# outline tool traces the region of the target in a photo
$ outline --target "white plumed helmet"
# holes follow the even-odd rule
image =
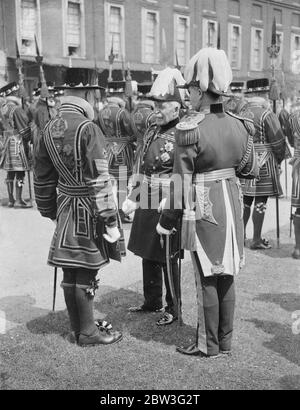
[[[181,73],[178,69],[168,67],[161,71],[160,71],[154,82],[148,95],[148,97],[156,101],[176,101],[182,105],[184,104],[185,90],[179,89],[178,90],[178,86],[185,86],[185,81]]]
[[[208,47],[209,48],[204,48],[197,52],[190,60],[185,69],[185,79],[188,86],[192,83],[197,83],[201,90],[205,92],[208,90],[219,95],[226,93],[232,80],[232,71],[225,52],[222,50],[216,48]]]

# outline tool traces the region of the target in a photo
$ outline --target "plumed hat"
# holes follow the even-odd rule
[[[19,90],[19,86],[16,82],[12,82],[7,84],[1,88],[0,89],[0,96],[5,97],[10,95]]]
[[[187,86],[194,84],[198,85],[202,91],[206,92],[208,90],[218,95],[224,95],[227,91],[232,80],[232,71],[225,52],[216,48],[209,47],[207,48],[203,48],[191,58],[186,67],[184,75]]]
[[[169,101],[175,101],[184,106],[185,90],[179,89],[179,87],[185,85],[185,81],[181,73],[178,69],[168,67],[161,71],[160,71],[153,84],[151,88],[150,92],[147,97],[156,101],[166,102]]]
[[[65,76],[65,84],[64,84],[60,86],[56,86],[55,89],[60,90],[69,90],[73,89],[84,90],[94,89],[95,90],[100,89],[104,89],[105,88],[98,85],[91,85],[86,83],[85,81],[85,77],[83,69],[74,67],[72,67],[67,69]]]
[[[265,92],[269,91],[270,87],[269,86],[269,79],[267,78],[260,78],[256,79],[248,80],[246,84],[246,88],[245,93],[248,93]]]

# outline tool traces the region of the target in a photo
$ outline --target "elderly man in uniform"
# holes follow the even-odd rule
[[[178,299],[178,251],[179,247],[178,235],[174,235],[172,242],[174,258],[171,263],[171,278],[166,263],[166,244],[156,232],[156,226],[159,220],[159,212],[170,187],[173,164],[175,126],[179,121],[179,114],[183,101],[184,92],[178,90],[175,86],[184,84],[184,80],[179,70],[168,67],[160,72],[154,82],[149,95],[157,103],[156,122],[149,127],[144,138],[144,144],[141,155],[140,180],[140,185],[137,180],[131,194],[122,207],[126,214],[135,210],[134,218],[128,245],[128,249],[142,258],[144,302],[141,306],[134,306],[129,309],[133,312],[158,311],[163,311],[162,293],[162,270],[164,273],[167,305],[163,316],[158,320],[157,325],[168,325],[178,318],[176,304],[172,297],[172,293]]]
[[[70,321],[73,338],[81,346],[86,346],[116,343],[123,337],[120,332],[105,328],[98,328],[94,320],[93,303],[95,292],[98,287],[97,274],[109,261],[104,242],[114,243],[119,239],[120,235],[117,225],[117,211],[113,197],[107,162],[104,138],[101,131],[92,121],[94,117],[93,107],[85,100],[86,93],[99,88],[95,86],[83,87],[80,73],[75,69],[68,69],[67,74],[66,85],[61,87],[65,92],[65,96],[61,98],[61,105],[58,116],[49,121],[37,145],[34,172],[34,183],[37,206],[42,216],[50,218],[56,226],[49,253],[48,262],[51,266],[62,267],[63,273],[62,287]],[[105,227],[103,237],[98,238],[102,246],[96,246],[94,227],[95,220],[101,222]]]
[[[0,95],[2,95],[1,104],[0,108],[3,121],[5,141],[0,160],[0,168],[7,170],[7,176],[6,181],[9,199],[8,203],[8,207],[21,208],[32,208],[31,204],[25,202],[22,198],[22,192],[24,184],[25,172],[30,170],[29,157],[29,145],[32,139],[30,123],[30,120],[26,112],[22,107],[22,101],[18,94],[19,86],[14,82],[8,84],[0,89]],[[16,199],[14,197],[14,179],[15,181]]]
[[[268,196],[278,196],[282,195],[282,190],[280,182],[280,165],[286,154],[286,141],[280,123],[276,114],[272,111],[268,100],[269,84],[269,80],[264,78],[247,81],[247,88],[245,92],[245,97],[247,101],[247,105],[241,110],[241,115],[253,120],[255,129],[255,134],[253,138],[255,150],[259,160],[259,177],[256,179],[244,181],[243,185],[244,203],[244,227],[246,236],[246,229],[251,213],[251,207],[254,201],[252,216],[253,228],[253,239],[249,249],[259,249],[263,250],[271,248],[269,241],[261,235],[267,204]]]
[[[201,355],[207,357],[216,357],[231,351],[235,302],[234,277],[239,271],[244,261],[243,234],[243,222],[242,218],[243,204],[239,180],[240,176],[251,178],[258,176],[258,172],[251,134],[253,130],[252,122],[224,111],[222,96],[227,90],[232,78],[231,68],[224,51],[212,48],[204,48],[192,57],[185,69],[185,78],[190,95],[190,100],[195,111],[185,118],[176,126],[173,176],[180,176],[183,184],[182,194],[174,191],[174,209],[164,208],[156,231],[162,235],[170,235],[182,216],[182,248],[190,250],[195,273],[198,307],[198,320],[196,340],[191,346],[176,348],[180,353],[191,355]],[[184,209],[182,212],[182,200]]]
[[[96,124],[100,127],[105,137],[107,145],[109,169],[110,174],[114,177],[114,190],[115,194],[118,199],[118,204],[123,202],[127,195],[127,189],[128,183],[133,171],[134,155],[134,142],[135,138],[131,126],[130,112],[125,107],[126,104],[124,99],[125,87],[125,81],[112,81],[108,83],[107,105],[101,109],[98,116],[95,120]],[[123,222],[131,222],[130,217],[126,216],[120,210],[120,215]]]

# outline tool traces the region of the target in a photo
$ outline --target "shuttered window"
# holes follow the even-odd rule
[[[121,30],[122,32],[121,23],[121,11],[120,7],[111,6],[110,8],[109,23],[109,29],[111,41],[113,45],[113,51],[117,56],[117,58],[121,59]]]
[[[21,13],[20,17],[21,17],[20,25],[21,45],[21,51],[20,49],[21,54],[30,55],[35,55],[35,49],[34,36],[37,32],[38,22],[38,17],[37,4],[36,0],[21,0]]]
[[[241,26],[235,24],[229,23],[229,28],[228,32],[229,48],[228,52],[229,58],[230,63],[233,69],[240,69],[241,65]]]
[[[68,1],[67,18],[67,44],[69,55],[78,55],[80,47],[81,41],[81,16],[80,3],[76,2]]]
[[[181,66],[186,64],[189,57],[189,17],[182,16],[176,15],[175,18],[175,50],[177,54],[178,60],[179,65]],[[177,63],[175,60],[175,64]]]

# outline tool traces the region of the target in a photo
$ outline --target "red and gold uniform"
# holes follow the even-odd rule
[[[231,346],[235,300],[234,276],[238,274],[244,263],[243,202],[242,193],[238,177],[254,178],[258,173],[252,138],[253,128],[252,122],[224,111],[222,103],[210,105],[210,110],[191,113],[178,124],[175,136],[176,144],[174,158],[173,175],[180,177],[183,185],[181,189],[174,189],[174,208],[163,210],[160,220],[160,225],[167,230],[174,228],[182,216],[182,248],[190,250],[195,272],[198,304],[198,319],[196,343],[185,351],[186,354],[202,353],[209,356],[218,355],[220,351],[229,351]]]

